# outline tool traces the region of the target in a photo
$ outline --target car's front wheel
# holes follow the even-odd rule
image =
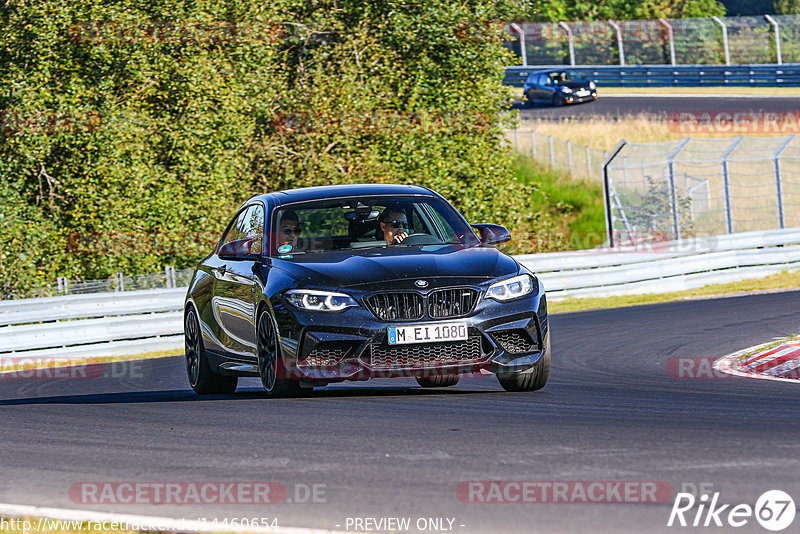
[[[565,98],[561,95],[557,93],[553,95],[552,103],[553,107],[560,107],[566,104],[566,102]]]
[[[419,385],[424,388],[433,388],[455,386],[459,381],[460,377],[457,375],[443,375],[439,376],[435,376],[426,378],[418,377],[415,379]]]
[[[234,393],[238,383],[238,377],[220,375],[213,372],[207,358],[199,328],[199,322],[195,311],[192,307],[186,315],[185,320],[185,359],[188,379],[191,387],[198,395]]]
[[[551,346],[548,337],[545,351],[538,363],[532,368],[522,372],[517,373],[497,374],[497,379],[504,390],[514,392],[524,392],[535,391],[543,388],[546,384],[548,380],[551,360]]]
[[[264,310],[260,313],[257,325],[257,346],[258,368],[261,381],[268,397],[282,397],[298,395],[301,391],[298,381],[285,378],[285,369],[283,360],[280,356],[280,352],[276,328],[268,312]]]

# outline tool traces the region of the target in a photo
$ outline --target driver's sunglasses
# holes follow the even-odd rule
[[[283,234],[287,235],[292,235],[292,234],[296,235],[300,235],[302,231],[298,228],[288,228],[288,227],[282,229]]]
[[[402,228],[407,229],[409,228],[409,223],[406,221],[394,220],[389,222],[391,224],[393,228],[398,229],[402,227]]]

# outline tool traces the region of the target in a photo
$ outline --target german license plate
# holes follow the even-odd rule
[[[469,335],[466,322],[448,322],[446,323],[435,323],[420,325],[414,325],[391,327],[388,328],[388,344],[392,345],[467,340]]]

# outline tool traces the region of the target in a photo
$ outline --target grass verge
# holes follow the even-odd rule
[[[699,124],[694,127],[690,124],[682,125],[676,121],[668,122],[665,116],[661,118],[646,114],[631,114],[619,120],[600,117],[594,117],[586,119],[566,119],[557,121],[525,120],[520,122],[520,130],[535,130],[537,135],[550,135],[562,139],[608,151],[612,150],[622,138],[633,143],[647,143],[679,140],[687,137],[720,139],[724,138],[732,139],[740,135],[748,135],[754,137],[783,137],[794,132],[788,131],[748,133],[732,131],[712,131],[715,127],[711,124]]]
[[[601,244],[604,237],[605,227],[602,188],[599,183],[576,179],[564,172],[555,171],[529,158],[520,157],[517,161],[516,178],[522,183],[535,186],[542,192],[541,203],[537,206],[539,210],[555,222],[557,232],[566,238],[569,249],[593,248]]]
[[[715,284],[696,289],[669,293],[634,295],[578,299],[569,299],[557,302],[548,302],[548,309],[550,313],[564,313],[589,310],[615,308],[687,300],[725,296],[729,297],[749,294],[755,292],[768,292],[776,290],[785,290],[800,289],[800,271],[780,273],[760,279],[742,281],[725,284]]]

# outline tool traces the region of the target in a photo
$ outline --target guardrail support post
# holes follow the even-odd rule
[[[124,291],[124,279],[122,271],[115,274],[116,284],[115,292],[120,292]]]
[[[744,139],[743,137],[738,137],[725,151],[722,156],[722,172],[726,218],[726,229],[728,234],[733,233],[732,204],[730,194],[730,186],[728,168],[728,158],[730,155]]]
[[[786,147],[795,137],[794,134],[787,137],[779,146],[775,151],[773,155],[774,173],[776,188],[777,207],[779,228],[785,228],[784,208],[783,199],[782,184],[780,164],[780,155]]]
[[[570,26],[566,23],[562,21],[558,21],[558,25],[566,31],[568,38],[568,45],[570,61],[570,66],[575,66],[575,62],[574,43],[572,30]]]
[[[554,169],[554,141],[553,136],[549,135],[548,137],[549,145],[549,157],[550,167]]]
[[[728,38],[727,27],[723,21],[717,16],[710,17],[721,26],[723,39],[723,43],[725,59],[725,64],[730,66],[730,60],[729,45]]]
[[[678,209],[678,202],[674,168],[674,160],[681,151],[692,138],[686,138],[681,141],[678,144],[667,156],[668,168],[668,177],[670,189],[672,214],[673,220],[673,229],[676,240],[680,240],[681,236],[680,231],[680,223]]]
[[[780,31],[778,22],[774,18],[767,14],[766,13],[765,17],[767,21],[773,25],[775,36],[776,54],[777,64],[780,65],[782,64],[782,57],[780,37]]]
[[[524,31],[517,23],[512,23],[508,26],[514,31],[518,33],[520,37],[520,50],[521,54],[522,66],[527,66],[527,62],[526,47]]]
[[[669,44],[669,48],[671,65],[676,66],[676,59],[674,41],[674,33],[672,25],[664,18],[659,18],[659,21],[667,28]]]
[[[619,55],[620,66],[625,66],[624,50],[623,45],[623,39],[621,29],[619,24],[609,18],[608,23],[614,28],[616,32]]]

